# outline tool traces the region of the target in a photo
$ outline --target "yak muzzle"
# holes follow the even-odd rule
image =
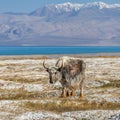
[[[50,83],[53,84],[52,76],[50,76]]]

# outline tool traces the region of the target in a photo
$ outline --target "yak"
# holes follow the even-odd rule
[[[85,80],[85,71],[86,65],[84,61],[79,58],[76,58],[64,56],[60,58],[59,58],[54,66],[48,67],[45,65],[45,61],[43,62],[43,66],[49,74],[50,83],[56,83],[54,82],[59,81],[61,83],[62,87],[62,92],[61,97],[71,96],[75,96],[75,91],[79,86],[80,91],[80,95],[78,96],[83,97],[83,92]]]

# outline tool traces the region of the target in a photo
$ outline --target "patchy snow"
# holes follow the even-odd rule
[[[56,104],[60,104],[62,99],[59,99],[59,98],[61,91],[61,85],[58,81],[53,85],[49,85],[48,78],[49,78],[48,74],[44,69],[42,65],[43,61],[43,59],[36,59],[38,60],[28,59],[15,60],[9,59],[11,60],[0,60],[0,84],[1,94],[8,94],[9,97],[9,92],[6,93],[6,90],[17,90],[22,88],[23,89],[29,92],[40,92],[40,95],[35,98],[36,99],[16,100],[1,100],[0,103],[0,116],[4,117],[4,119],[2,120],[7,120],[6,115],[9,119],[9,112],[13,110],[13,111],[17,111],[16,117],[15,115],[12,120],[58,120],[56,119],[65,120],[74,120],[78,119],[80,120],[83,118],[94,120],[101,120],[105,119],[106,120],[113,115],[119,114],[120,110],[114,111],[95,110],[91,111],[82,111],[70,112],[66,112],[59,114],[43,111],[35,111],[33,112],[29,111],[24,111],[19,105],[23,104],[27,102],[46,104],[46,103],[55,102]],[[110,80],[120,80],[120,73],[119,75],[120,67],[120,58],[82,58],[86,63],[87,64],[86,73],[86,84],[84,92],[85,96],[85,98],[90,104],[94,101],[98,102],[99,103],[105,101],[111,102],[114,103],[119,103],[120,101],[120,96],[119,98],[120,93],[119,88],[110,88],[105,89],[101,87],[102,85],[110,83]],[[56,61],[55,57],[54,59],[46,59],[44,63],[48,66],[55,65]],[[74,99],[78,98],[78,94],[79,90],[75,92],[77,93],[76,97],[70,98],[68,99]],[[21,81],[17,81],[16,77],[17,78],[23,79]],[[26,80],[24,83],[24,79]],[[10,77],[10,82],[9,80]]]
[[[74,118],[74,120],[78,119],[79,117],[79,120],[82,120],[84,117],[84,119],[97,120],[108,120],[108,118],[109,118],[113,115],[120,113],[120,110],[116,111],[118,110],[115,111],[114,109],[113,111],[109,110],[92,110],[90,111],[85,111],[71,112],[66,112],[62,114],[64,117],[68,116],[72,118]]]
[[[116,111],[118,110],[112,110],[114,111],[108,110],[94,110],[90,111],[83,111],[69,112],[65,112],[61,114],[57,114],[49,112],[41,112],[43,111],[37,112],[27,112],[20,115],[15,118],[15,120],[47,120],[45,119],[50,120],[59,120],[57,119],[62,120],[79,120],[77,119],[81,120],[85,119],[96,120],[108,120],[109,118],[113,118],[113,117],[115,118],[119,116],[120,112],[120,110]],[[118,120],[120,119],[115,119]]]
[[[40,84],[41,85],[37,84],[39,85],[35,84],[24,84],[24,89],[30,92],[37,91],[42,91],[44,88],[44,86]]]
[[[49,118],[49,120],[56,119],[60,119],[60,115],[54,114],[55,113],[45,112],[29,112],[25,113],[21,114],[23,115],[19,115],[18,118],[17,116],[15,120],[41,120],[45,119],[45,120]]]
[[[37,91],[42,91],[45,87],[45,85],[39,84],[31,84],[25,83],[27,84],[23,83],[18,83],[10,81],[6,81],[0,80],[1,88],[2,89],[10,90],[15,89],[16,89],[16,90],[21,88],[27,90],[28,92]]]

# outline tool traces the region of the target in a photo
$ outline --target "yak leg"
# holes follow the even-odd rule
[[[71,90],[68,88],[66,92],[68,92],[66,94],[68,97],[71,96]]]
[[[69,84],[67,87],[67,96],[71,96],[72,93],[71,88],[71,80]]]
[[[83,93],[84,86],[85,78],[85,73],[83,71],[82,75],[82,79],[80,83],[80,98],[84,96]]]
[[[81,76],[82,74],[82,79],[80,83],[80,97],[83,97],[83,92],[85,80],[85,71],[86,65],[83,61],[82,65],[82,69]]]
[[[61,97],[66,97],[66,87],[63,87]]]
[[[71,96],[75,96],[75,91],[76,90],[72,89]]]
[[[80,98],[84,96],[83,93],[83,85],[81,85],[80,86]],[[82,81],[80,84],[82,83],[83,84]]]
[[[84,80],[82,79],[80,83],[80,98],[83,97],[83,93],[84,85]]]
[[[75,90],[72,86],[71,90],[72,88],[71,96],[75,96]]]

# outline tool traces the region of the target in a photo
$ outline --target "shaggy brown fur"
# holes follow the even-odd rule
[[[49,72],[50,83],[54,83],[56,81],[56,77],[57,75],[58,79],[60,82],[63,88],[62,87],[62,92],[61,97],[72,96],[70,95],[74,96],[75,95],[75,91],[77,88],[77,86],[79,86],[80,92],[80,97],[83,97],[84,82],[85,80],[85,71],[86,65],[84,61],[79,59],[79,58],[63,57],[61,59],[60,57],[56,63],[56,66],[54,67],[47,68],[43,63],[43,65],[47,70],[48,74]]]

